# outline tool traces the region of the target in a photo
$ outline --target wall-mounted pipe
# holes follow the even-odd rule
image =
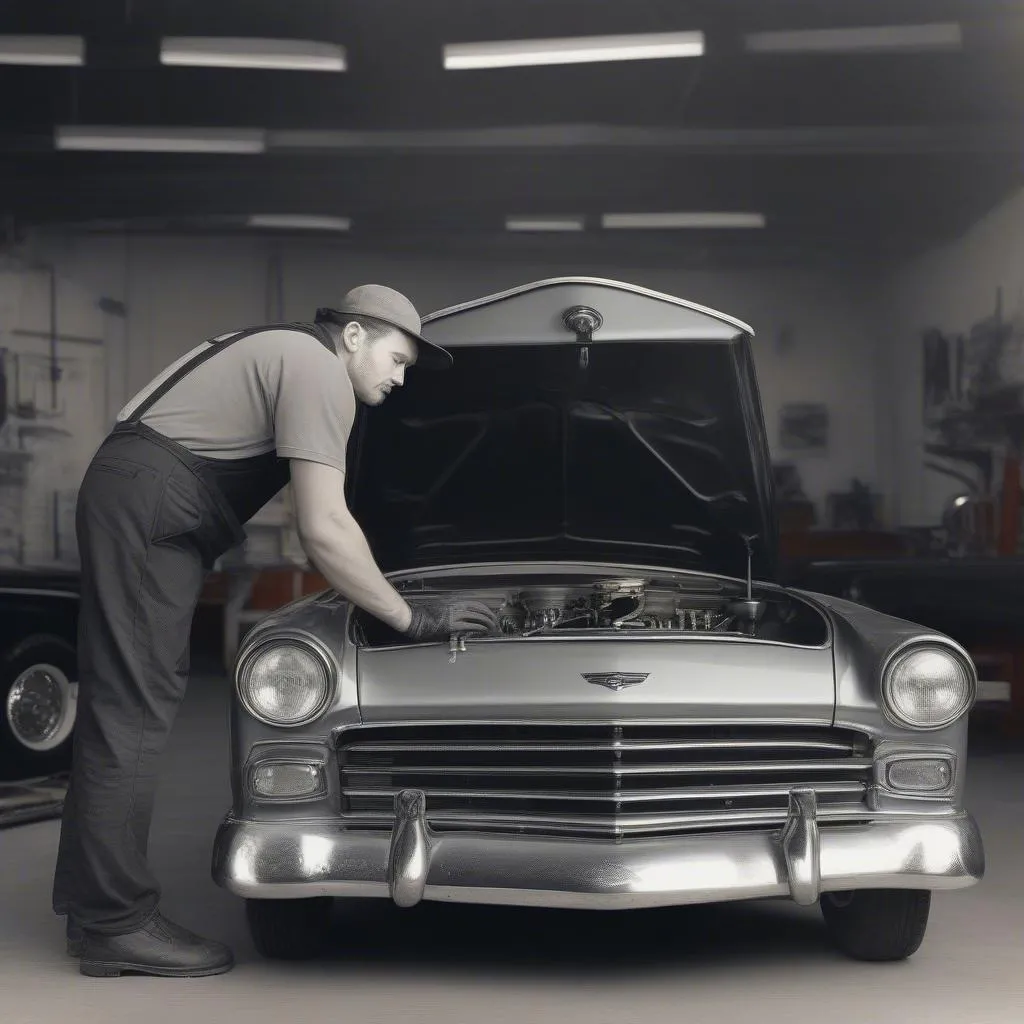
[[[47,263],[33,264],[32,269],[46,273],[49,278],[49,348],[51,391],[52,408],[56,411],[58,400],[58,384],[61,377],[61,373],[58,361],[58,292],[57,273],[55,265]]]
[[[979,484],[969,474],[952,468],[933,461],[925,461],[925,468],[956,479],[964,484],[968,489],[971,494],[975,498],[979,496]]]
[[[284,318],[284,286],[283,261],[280,249],[275,244],[272,248],[268,259],[265,292],[265,320],[269,323],[275,323],[282,322]]]
[[[58,331],[58,302],[56,268],[51,264],[49,268],[50,280],[50,359],[51,401],[53,410],[56,411],[58,403],[58,383],[60,376],[60,370],[57,359]]]

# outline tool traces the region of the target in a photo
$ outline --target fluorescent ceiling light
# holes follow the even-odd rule
[[[763,214],[755,213],[674,212],[676,213],[633,213],[605,214],[602,219],[602,226],[607,229],[719,228],[763,228],[766,222]]]
[[[704,35],[700,32],[673,33],[565,38],[449,44],[444,47],[444,68],[454,70],[650,59],[678,58],[701,56],[704,51]]]
[[[154,152],[229,153],[262,153],[265,149],[265,133],[261,131],[222,129],[184,128],[146,128],[111,126],[99,127],[61,126],[55,130],[55,145],[62,150],[84,150]]]
[[[347,67],[345,49],[335,44],[310,41],[249,38],[207,37],[166,37],[161,42],[161,62],[165,65],[320,71],[345,71]]]
[[[250,216],[247,221],[248,227],[261,228],[346,231],[350,229],[351,222],[350,218],[314,215],[260,214]]]
[[[7,35],[0,37],[0,64],[51,66],[80,66],[84,64],[85,45],[84,38],[77,36],[23,36]]]
[[[506,229],[510,231],[548,231],[559,232],[582,231],[584,227],[584,217],[548,217],[536,216],[534,217],[507,217],[506,222]]]
[[[959,49],[962,45],[962,30],[958,23],[936,23],[921,25],[897,25],[816,30],[775,31],[749,34],[745,38],[746,49],[751,52],[777,53],[873,52]]]

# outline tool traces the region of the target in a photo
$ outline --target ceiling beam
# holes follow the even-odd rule
[[[657,150],[681,153],[787,155],[863,154],[1024,153],[1024,134],[1018,121],[986,124],[882,125],[851,125],[763,128],[683,128],[663,126],[622,126],[588,123],[452,130],[364,131],[269,131],[266,136],[268,149],[313,153],[337,151],[402,153],[525,150]]]
[[[1024,154],[1024,132],[1019,121],[994,121],[985,123],[943,124],[797,126],[762,128],[724,127],[711,128],[575,123],[486,128],[387,130],[303,130],[263,131],[233,127],[201,129],[209,135],[242,131],[263,138],[268,153],[307,155],[379,154],[384,155],[422,154],[572,152],[627,152],[639,150],[669,154],[796,156],[857,155]],[[28,132],[0,132],[0,153],[44,153],[55,148],[55,140],[64,126],[57,125],[51,136]],[[152,126],[115,126],[78,124],[70,127],[77,130],[112,127],[120,135],[153,133]]]

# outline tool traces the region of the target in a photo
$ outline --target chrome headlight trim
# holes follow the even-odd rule
[[[271,727],[287,729],[304,727],[321,716],[335,699],[340,670],[329,650],[312,635],[300,630],[281,630],[258,638],[239,656],[235,674],[235,693],[244,710],[255,719]],[[296,647],[313,656],[322,668],[327,679],[323,696],[314,709],[301,720],[282,722],[268,717],[254,707],[246,695],[246,687],[251,675],[254,663],[269,650],[282,647]]]
[[[922,732],[933,732],[950,726],[970,711],[977,699],[978,687],[977,675],[972,661],[965,651],[947,638],[937,635],[924,635],[903,641],[890,651],[883,664],[880,675],[881,699],[881,708],[886,718],[899,728]],[[923,724],[913,721],[901,714],[894,702],[891,689],[893,671],[897,664],[906,658],[922,652],[931,652],[943,654],[959,666],[967,679],[966,695],[957,708],[938,722]]]

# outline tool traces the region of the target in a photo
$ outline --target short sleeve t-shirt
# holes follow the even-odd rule
[[[356,413],[356,400],[346,367],[336,351],[299,329],[272,327],[240,339],[193,368],[141,416],[142,423],[206,458],[240,459],[275,451],[281,458],[296,458],[325,464],[345,472],[346,449]],[[204,342],[173,363],[128,402],[116,417],[120,422],[181,365],[210,348]]]

